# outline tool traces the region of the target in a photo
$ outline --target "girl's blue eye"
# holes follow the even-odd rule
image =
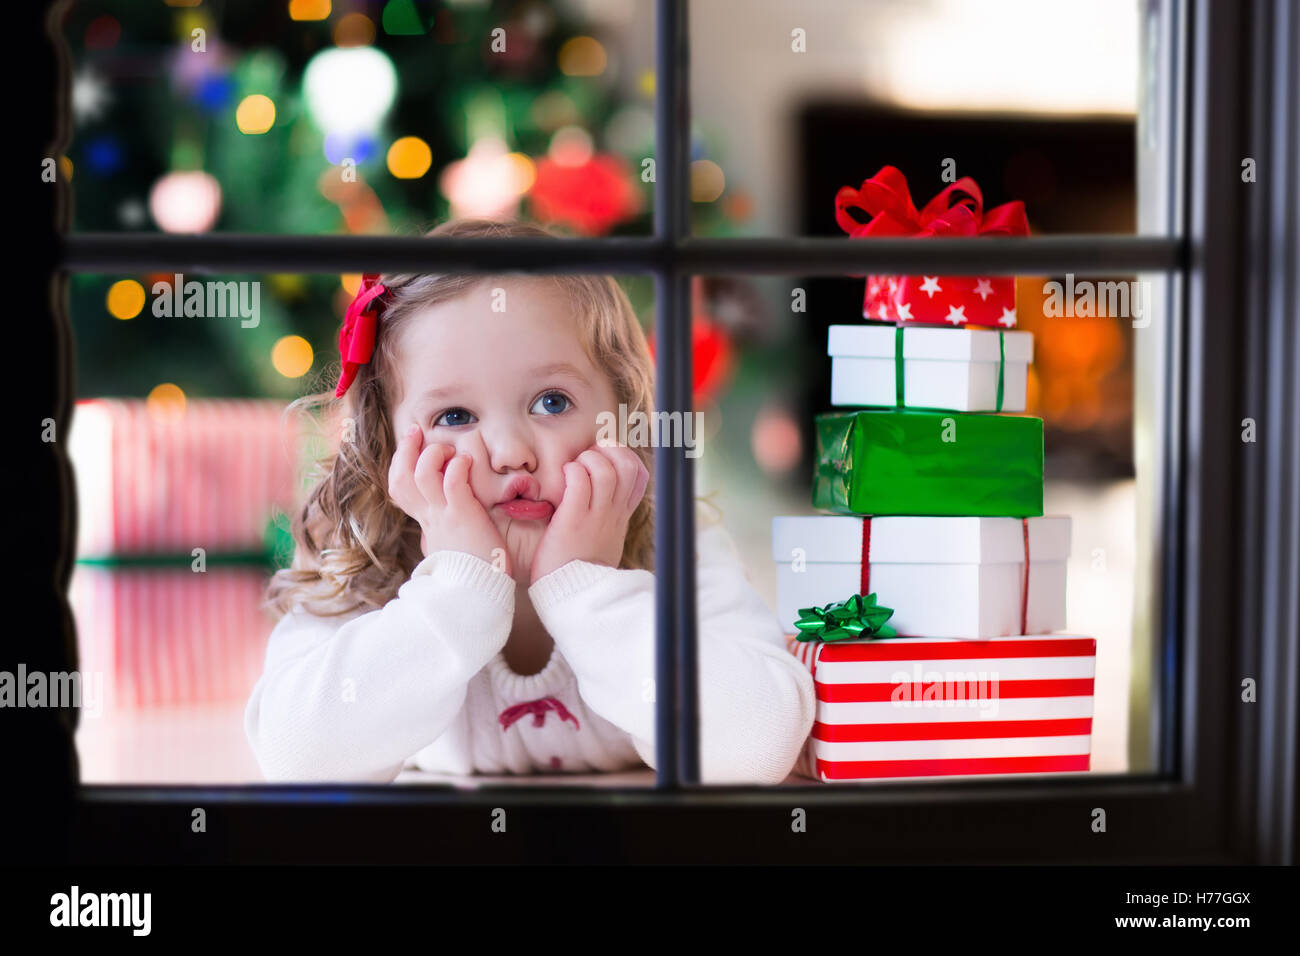
[[[447,410],[434,421],[434,426],[442,425],[455,426],[468,424],[473,420],[473,416],[463,408],[455,408]],[[457,420],[443,421],[449,417],[456,418],[463,416],[463,419]]]
[[[534,404],[531,410],[538,413],[550,415],[559,414],[567,410],[571,404],[570,399],[561,392],[551,391],[540,396]]]

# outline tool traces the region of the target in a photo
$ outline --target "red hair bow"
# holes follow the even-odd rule
[[[336,397],[342,397],[355,378],[359,365],[369,362],[373,353],[379,315],[379,308],[370,304],[386,292],[386,287],[379,283],[379,274],[364,274],[358,293],[348,308],[338,341],[342,364],[339,380],[336,389]]]
[[[1023,204],[1018,200],[984,211],[981,190],[972,178],[964,177],[951,184],[932,199],[918,212],[912,201],[905,178],[896,167],[886,166],[856,189],[848,186],[840,188],[835,197],[837,224],[852,237],[961,237],[981,235],[1029,236],[1029,230]],[[850,209],[860,210],[873,217],[864,224],[848,214]]]

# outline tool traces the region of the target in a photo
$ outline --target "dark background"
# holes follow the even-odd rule
[[[945,158],[955,159],[957,178],[972,176],[982,189],[985,209],[1016,199],[1024,202],[1032,234],[1133,234],[1136,227],[1135,122],[1125,120],[926,115],[855,103],[809,103],[798,115],[800,214],[798,235],[842,238],[826,183],[857,186],[885,165],[894,165],[906,176],[917,209],[947,185],[940,177]],[[1074,374],[1081,389],[1094,391],[1101,413],[1085,427],[1042,407],[1028,411],[1044,418],[1047,473],[1082,478],[1133,477],[1132,327],[1128,320],[1111,319],[1094,324],[1117,355],[1105,370],[1086,368],[1093,350],[1073,350],[1068,318],[1044,319],[1036,302],[1024,293],[1037,284],[1023,277],[1018,286],[1018,328],[1035,334],[1035,370],[1043,383]],[[805,448],[814,449],[813,415],[823,411],[829,391],[830,363],[824,359],[827,327],[860,317],[865,283],[860,279],[810,277],[805,280],[809,301],[818,304],[803,317],[809,331],[800,339],[808,354],[801,367],[807,370],[796,418],[802,424]],[[811,475],[810,457],[799,480]]]

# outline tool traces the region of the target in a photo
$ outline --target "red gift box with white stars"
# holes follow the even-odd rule
[[[1016,326],[1015,281],[1013,277],[974,277],[968,276],[874,275],[868,277],[863,310],[863,318],[894,323],[933,324],[960,328],[969,325],[1008,329]]]
[[[982,192],[972,178],[965,177],[949,185],[918,211],[914,205],[903,173],[888,165],[856,188],[845,185],[836,194],[836,222],[853,238],[962,238],[1028,236],[1029,230],[1022,202],[1014,201],[985,211]],[[1015,279],[1009,276],[980,276],[868,275],[862,317],[875,321],[961,327],[969,325],[1008,329],[1016,325]]]

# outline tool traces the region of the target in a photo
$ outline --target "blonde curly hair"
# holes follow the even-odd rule
[[[323,407],[335,422],[349,425],[349,441],[331,441],[332,452],[317,462],[311,491],[291,523],[296,552],[291,566],[274,574],[267,589],[266,606],[280,617],[300,607],[316,615],[338,615],[385,606],[422,558],[420,525],[389,499],[386,477],[396,444],[389,412],[399,392],[394,342],[412,316],[432,305],[458,297],[492,277],[485,274],[386,274],[379,279],[388,290],[371,361],[360,366],[355,379],[342,399],[335,398],[333,389],[303,396],[290,404],[285,414],[304,413]],[[607,372],[617,401],[633,412],[652,414],[654,399],[653,365],[644,333],[624,291],[611,276],[558,275],[541,277],[562,286],[574,304],[583,343],[594,365]],[[653,479],[630,520],[620,567],[653,570]],[[557,238],[544,228],[526,223],[468,219],[445,223],[426,234],[432,237],[477,238]],[[638,446],[635,450],[653,476],[653,448]]]

